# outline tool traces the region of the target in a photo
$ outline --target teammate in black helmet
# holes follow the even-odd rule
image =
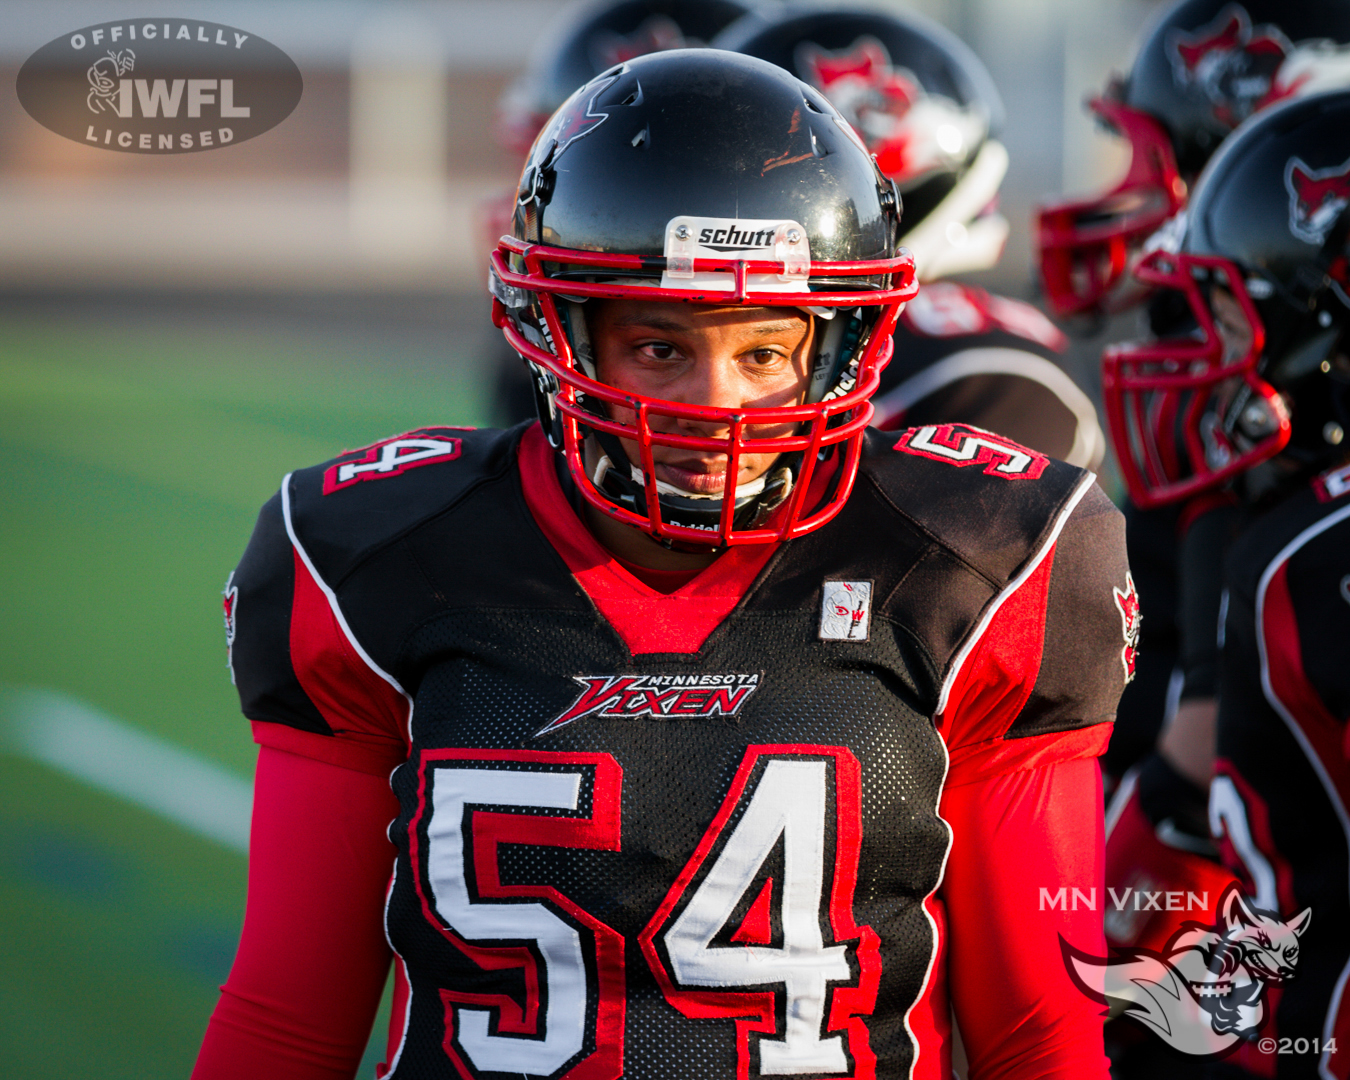
[[[949,279],[954,275],[991,268],[1000,260],[1009,225],[997,209],[998,189],[1008,166],[1008,154],[997,137],[1004,107],[985,66],[960,40],[940,26],[914,14],[863,7],[795,4],[763,8],[736,21],[716,38],[713,45],[772,61],[821,91],[855,128],[905,201],[900,240],[913,252],[923,291],[906,309],[896,329],[896,356],[884,373],[876,401],[878,426],[889,429],[935,422],[962,422],[995,431],[1052,456],[1093,469],[1101,460],[1106,444],[1091,403],[1055,362],[1067,344],[1063,334],[1033,306]]]
[[[1195,329],[1189,306],[1130,271],[1147,251],[1175,244],[1190,187],[1209,158],[1239,124],[1273,105],[1350,82],[1350,4],[1342,0],[1251,0],[1183,0],[1165,7],[1144,34],[1128,75],[1113,82],[1090,106],[1101,123],[1129,143],[1130,163],[1123,178],[1103,192],[1046,206],[1038,216],[1039,263],[1047,300],[1058,315],[1099,317],[1146,302],[1151,332],[1166,339]],[[1212,752],[1218,653],[1217,638],[1224,552],[1242,521],[1227,491],[1174,485],[1165,491],[1146,490],[1137,482],[1127,455],[1124,464],[1131,503],[1126,512],[1131,564],[1148,619],[1143,631],[1139,677],[1123,697],[1116,730],[1103,763],[1109,781],[1123,779],[1108,846],[1108,885],[1121,889],[1148,879],[1218,897],[1226,877],[1207,853],[1206,789]],[[1120,946],[1161,946],[1185,915],[1160,914],[1108,921],[1108,939]],[[1174,461],[1175,438],[1167,435],[1157,452]]]
[[[1350,1066],[1344,984],[1350,965],[1350,867],[1345,808],[1350,786],[1345,737],[1350,701],[1344,658],[1350,650],[1350,392],[1350,263],[1350,91],[1338,91],[1274,107],[1233,134],[1202,173],[1174,243],[1145,257],[1135,273],[1190,317],[1178,333],[1111,349],[1104,363],[1104,389],[1113,442],[1135,499],[1147,503],[1225,490],[1243,510],[1243,528],[1224,566],[1216,747],[1211,752],[1208,827],[1253,907],[1298,924],[1297,940],[1285,941],[1279,963],[1257,969],[1267,992],[1264,1011],[1245,1014],[1243,1040],[1217,1069],[1220,1076],[1322,1077],[1345,1075]]]
[[[1100,912],[1074,899],[1099,895],[1103,833],[1096,761],[1131,663],[1135,619],[1118,514],[1086,472],[984,431],[939,423],[886,434],[866,427],[900,307],[915,294],[912,259],[896,243],[903,208],[894,187],[825,96],[770,63],[721,51],[681,50],[638,58],[603,72],[562,105],[536,141],[520,179],[513,230],[491,258],[495,320],[535,373],[543,422],[499,432],[427,427],[286,477],[231,580],[234,676],[262,751],[257,775],[249,906],[239,955],[207,1035],[196,1077],[351,1075],[393,950],[396,984],[385,1072],[390,1077],[950,1077],[954,1012],[976,1077],[1106,1077],[1098,1010],[1064,975],[1059,941],[1101,951]]]
[[[1350,2],[1339,0],[1182,0],[1165,8],[1145,33],[1128,75],[1114,80],[1088,105],[1103,126],[1129,144],[1130,159],[1126,175],[1110,189],[1083,198],[1047,204],[1038,214],[1039,263],[1047,300],[1060,317],[1107,312],[1136,304],[1146,290],[1128,273],[1147,240],[1185,204],[1188,189],[1212,154],[1239,123],[1272,104],[1345,85],[1350,76]]]

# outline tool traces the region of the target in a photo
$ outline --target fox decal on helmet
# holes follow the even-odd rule
[[[858,132],[883,173],[894,180],[906,203],[900,239],[914,255],[920,281],[991,267],[999,260],[1008,236],[1008,223],[996,210],[998,189],[1008,166],[1008,153],[995,137],[1004,113],[999,94],[983,64],[961,41],[944,28],[914,14],[849,7],[792,5],[770,15],[767,10],[743,16],[719,35],[713,45],[768,60],[788,70],[824,94]]]

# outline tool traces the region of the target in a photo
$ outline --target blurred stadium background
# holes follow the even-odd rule
[[[500,351],[488,322],[476,212],[482,199],[514,181],[517,163],[492,140],[493,105],[564,5],[554,0],[333,0],[135,3],[8,0],[0,7],[0,727],[0,1057],[10,1074],[107,1078],[185,1077],[232,953],[244,905],[248,785],[255,753],[225,670],[218,592],[249,535],[255,513],[288,469],[423,423],[490,423],[490,382]],[[242,28],[280,46],[302,69],[305,95],[289,120],[257,139],[213,152],[158,158],[86,148],[47,131],[23,113],[14,90],[19,65],[48,40],[91,23],[145,15],[200,18]],[[907,5],[955,29],[988,64],[1008,108],[1003,137],[1013,157],[1002,200],[1014,231],[1002,265],[980,283],[1033,300],[1028,215],[1043,196],[1092,187],[1121,166],[1118,147],[1093,131],[1080,103],[1124,67],[1154,0],[915,0]],[[1076,342],[1066,365],[1093,393],[1097,341]]]

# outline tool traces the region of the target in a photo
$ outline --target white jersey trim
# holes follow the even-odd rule
[[[1350,843],[1350,816],[1320,759],[1288,707],[1278,698],[1271,681],[1265,630],[1265,602],[1270,583],[1277,572],[1299,550],[1317,536],[1350,517],[1350,506],[1346,506],[1304,529],[1285,545],[1269,563],[1259,579],[1256,597],[1256,625],[1262,690],[1267,701],[1283,721],[1299,745],[1322,784],[1328,798],[1336,812],[1344,834]],[[1325,1039],[1333,1037],[1332,1025],[1339,1010],[1350,975],[1349,962],[1338,977],[1324,1022],[1323,1034]],[[1319,1063],[1319,1075],[1326,1080],[1336,1080],[1331,1070],[1328,1054],[1324,1052]]]
[[[879,426],[900,415],[919,401],[945,386],[966,377],[985,374],[1015,375],[1042,385],[1057,397],[1077,420],[1071,450],[1064,460],[1079,467],[1090,468],[1099,463],[1105,452],[1105,439],[1092,402],[1082,390],[1053,362],[1028,351],[1006,347],[982,347],[960,350],[930,365],[874,400],[876,414],[875,425]]]
[[[345,637],[368,668],[400,694],[407,701],[408,711],[407,722],[409,745],[412,741],[412,728],[413,702],[410,696],[393,677],[382,669],[370,656],[350,628],[334,592],[318,572],[296,533],[293,521],[289,488],[293,473],[288,473],[283,480],[281,490],[284,521],[289,539],[313,579],[323,592],[328,601],[331,610]]]

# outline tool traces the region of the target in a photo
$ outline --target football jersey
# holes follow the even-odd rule
[[[1239,877],[1252,904],[1288,919],[1311,907],[1311,921],[1301,936],[1294,976],[1266,993],[1272,1019],[1260,1034],[1281,1040],[1317,1040],[1299,1044],[1313,1049],[1302,1053],[1260,1054],[1255,1046],[1245,1046],[1229,1061],[1255,1075],[1287,1077],[1350,1077],[1350,1007],[1343,990],[1350,973],[1350,849],[1347,842],[1347,808],[1350,804],[1350,758],[1347,754],[1347,723],[1350,719],[1350,466],[1320,476],[1312,485],[1255,519],[1233,546],[1226,568],[1228,593],[1220,683],[1216,774],[1210,794],[1210,822],[1226,861]],[[1336,1052],[1317,1051],[1334,1038]]]
[[[402,811],[389,830],[398,852],[385,916],[398,977],[389,1076],[636,1078],[950,1076],[940,883],[951,834],[937,811],[943,787],[1101,753],[1130,664],[1138,615],[1125,564],[1120,516],[1087,473],[977,429],[951,424],[869,435],[856,485],[840,515],[820,529],[787,543],[733,547],[676,592],[661,594],[627,573],[584,527],[555,470],[556,457],[535,425],[504,432],[425,428],[290,475],[266,508],[231,583],[235,680],[260,742],[374,772],[390,769]]]
[[[1056,458],[1091,469],[1101,462],[1106,443],[1091,402],[1054,360],[1068,345],[1065,336],[1045,315],[1031,305],[953,281],[931,282],[905,307],[894,333],[895,350],[873,402],[877,410],[876,426],[887,430],[945,422],[963,422],[993,431]]]

